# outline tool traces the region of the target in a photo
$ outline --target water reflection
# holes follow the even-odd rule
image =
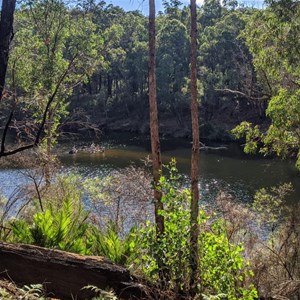
[[[285,182],[292,182],[296,192],[291,197],[291,201],[297,201],[300,194],[300,180],[298,171],[295,168],[293,162],[284,161],[273,159],[264,159],[256,157],[246,156],[236,144],[227,145],[228,149],[219,151],[201,151],[200,158],[200,184],[203,199],[209,201],[215,197],[219,190],[223,190],[230,193],[235,197],[242,201],[251,201],[255,190],[264,187],[270,187]],[[144,166],[144,161],[150,153],[150,141],[146,138],[129,138],[125,135],[114,139],[100,141],[106,148],[106,152],[93,154],[87,153],[78,153],[74,155],[67,154],[73,145],[67,144],[60,145],[57,150],[62,163],[62,173],[78,173],[84,176],[92,177],[97,176],[104,177],[111,171],[117,169],[121,169],[133,164],[139,166]],[[179,171],[188,177],[190,168],[190,142],[186,140],[163,140],[161,144],[163,152],[162,155],[163,163],[168,163],[172,157],[176,158]],[[0,170],[0,179],[2,183],[2,190],[6,196],[13,189],[12,185],[23,184],[24,180],[17,170],[6,170]]]
[[[277,159],[269,159],[253,156],[249,156],[245,155],[237,144],[229,144],[227,150],[215,151],[201,151],[200,156],[200,178],[202,195],[206,198],[212,198],[221,189],[226,191],[242,201],[251,201],[254,191],[260,188],[273,186],[285,182],[291,182],[295,188],[295,192],[290,199],[297,201],[300,194],[300,181],[299,174],[294,166],[294,162],[284,161]],[[121,144],[110,140],[107,146],[107,150],[103,153],[90,154],[82,153],[74,155],[66,154],[66,150],[61,152],[61,159],[66,169],[70,168],[86,175],[91,174],[99,174],[114,169],[124,168],[132,164],[139,166],[144,166],[144,161],[150,154],[150,144],[149,140],[143,139],[127,139],[127,146],[123,140]],[[190,167],[190,142],[186,141],[170,140],[172,141],[162,141],[162,157],[163,163],[168,163],[174,157],[176,158],[179,171],[189,177]]]

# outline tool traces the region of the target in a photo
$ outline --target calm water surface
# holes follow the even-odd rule
[[[294,166],[294,162],[283,161],[275,159],[267,159],[249,156],[245,155],[237,144],[229,144],[227,150],[213,151],[201,151],[200,156],[200,185],[203,198],[209,201],[214,198],[219,190],[227,191],[241,201],[252,201],[254,191],[260,188],[273,186],[285,182],[291,182],[295,190],[289,201],[297,202],[300,197],[300,175]],[[102,139],[102,144],[106,146],[106,151],[102,153],[91,154],[85,153],[78,153],[74,155],[67,154],[74,144],[61,144],[57,151],[62,163],[62,172],[67,173],[77,173],[87,176],[104,176],[114,169],[121,169],[133,164],[139,166],[145,165],[142,161],[150,154],[150,143],[148,139],[138,138],[127,136],[118,136],[117,139]],[[183,140],[164,140],[161,142],[163,163],[168,163],[172,157],[176,158],[179,171],[188,177],[190,168],[190,142]],[[0,179],[3,193],[8,196],[17,184],[23,184],[27,181],[18,169],[2,169],[0,172]]]
[[[294,166],[294,162],[290,161],[284,161],[277,159],[269,159],[245,155],[239,145],[235,144],[228,144],[227,150],[209,151],[201,151],[200,156],[200,184],[203,197],[209,199],[215,196],[220,189],[230,193],[235,197],[242,201],[251,201],[256,190],[263,187],[270,187],[285,182],[291,182],[295,190],[290,200],[294,202],[300,199],[300,174]],[[103,141],[108,149],[103,153],[92,154],[82,153],[71,155],[62,150],[61,159],[64,166],[64,170],[68,171],[72,170],[85,175],[101,175],[105,174],[110,170],[124,168],[132,164],[139,166],[145,165],[142,161],[150,154],[150,141],[146,139],[131,138],[126,136],[117,140]],[[190,170],[190,165],[191,145],[189,141],[183,140],[163,140],[161,143],[163,163],[168,163],[174,157],[176,158],[179,171],[188,177]]]

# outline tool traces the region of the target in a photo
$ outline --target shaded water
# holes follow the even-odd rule
[[[247,202],[252,200],[254,192],[260,188],[273,186],[285,182],[291,182],[295,190],[289,201],[297,202],[300,197],[300,175],[294,166],[294,162],[284,161],[276,159],[267,159],[259,157],[246,156],[237,144],[229,144],[227,150],[211,151],[201,151],[200,156],[200,185],[203,198],[209,201],[221,190],[228,192],[241,201]],[[57,150],[62,163],[62,172],[67,173],[73,172],[81,174],[85,176],[104,176],[114,169],[121,169],[133,164],[140,166],[144,165],[143,161],[150,153],[150,144],[149,139],[141,138],[125,135],[121,136],[119,135],[114,139],[102,139],[101,143],[106,146],[106,151],[102,153],[88,154],[90,153],[78,153],[74,155],[67,154],[74,144],[61,144]],[[176,158],[179,171],[188,177],[190,168],[190,161],[191,145],[189,141],[183,140],[163,140],[161,143],[163,163],[168,163],[172,157]],[[0,172],[0,177],[2,192],[7,196],[11,193],[16,184],[22,184],[26,181],[18,169],[2,169]]]
[[[300,173],[295,169],[293,161],[284,161],[277,159],[265,158],[245,155],[239,145],[235,144],[228,144],[227,150],[209,151],[201,151],[200,156],[200,182],[202,194],[208,200],[216,195],[219,190],[223,190],[228,192],[241,201],[251,201],[256,190],[263,187],[270,187],[285,182],[291,182],[295,190],[290,200],[294,202],[300,200]],[[123,168],[133,164],[140,166],[144,165],[143,161],[150,153],[150,141],[146,139],[127,136],[120,137],[119,135],[117,140],[102,141],[106,146],[106,151],[102,153],[91,154],[85,153],[78,153],[75,155],[69,155],[66,150],[62,152],[60,157],[64,166],[65,170],[72,170],[82,174],[91,176],[98,175],[102,176],[110,170]],[[175,156],[179,171],[188,177],[190,170],[190,163],[191,145],[189,141],[183,140],[163,140],[161,143],[163,163],[167,163]]]

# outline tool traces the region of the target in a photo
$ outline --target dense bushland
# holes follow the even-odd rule
[[[73,136],[80,132],[95,134],[102,128],[148,132],[148,114],[146,101],[148,97],[147,52],[147,19],[138,12],[126,12],[116,6],[91,1],[72,7],[56,1],[31,1],[20,6],[15,13],[15,35],[11,45],[6,84],[1,103],[4,131],[0,153],[2,157],[6,151],[5,142],[7,130],[11,130],[19,142],[27,142],[34,148],[39,145],[37,159],[26,171],[32,185],[24,188],[10,199],[1,198],[1,221],[0,236],[4,241],[28,243],[85,254],[104,255],[113,261],[124,265],[153,283],[157,298],[166,299],[178,297],[189,299],[256,299],[258,295],[280,299],[299,299],[299,208],[287,205],[285,198],[292,189],[288,184],[258,191],[250,208],[220,192],[214,210],[209,207],[202,207],[198,218],[199,229],[197,251],[191,249],[191,214],[188,208],[191,196],[180,183],[174,162],[170,163],[168,176],[161,176],[159,182],[155,182],[155,191],[162,193],[163,208],[157,214],[164,219],[164,229],[158,234],[151,209],[152,193],[150,177],[145,170],[133,168],[113,173],[105,179],[84,179],[77,176],[58,176],[52,170],[56,162],[52,150],[59,136],[68,132]],[[242,121],[232,132],[238,138],[246,137],[245,151],[296,157],[299,168],[299,15],[299,1],[267,1],[268,7],[263,10],[241,7],[231,1],[222,4],[216,0],[207,0],[198,10],[198,62],[200,63],[198,85],[201,103],[203,137],[214,139],[228,138],[226,129]],[[186,136],[190,134],[189,108],[189,58],[190,51],[188,31],[190,20],[188,8],[174,0],[165,2],[165,11],[158,15],[157,54],[158,100],[162,131],[166,134],[174,134],[174,129],[180,128],[178,135]],[[196,273],[190,259],[193,254],[199,257]]]
[[[85,132],[93,135],[100,129],[125,130],[147,133],[149,126],[148,100],[147,35],[147,17],[138,12],[126,12],[121,8],[104,2],[84,1],[77,6],[70,8],[63,1],[45,2],[36,1],[24,2],[15,12],[15,32],[11,47],[5,93],[1,104],[3,117],[13,108],[15,113],[10,127],[20,140],[33,139],[43,118],[43,113],[50,100],[45,122],[45,134],[48,138],[44,142],[49,150],[57,138],[57,132],[66,137]],[[198,8],[198,61],[200,65],[198,88],[201,101],[202,136],[214,139],[229,139],[230,135],[225,132],[243,120],[260,123],[263,119],[264,103],[251,100],[261,94],[253,67],[251,55],[244,39],[239,37],[246,25],[248,17],[254,13],[255,9],[238,7],[222,6],[219,1],[206,1],[204,5]],[[159,113],[165,117],[161,119],[161,132],[172,135],[185,136],[190,135],[189,93],[189,57],[190,53],[189,38],[189,8],[181,6],[179,1],[165,1],[164,11],[157,16],[157,89]]]

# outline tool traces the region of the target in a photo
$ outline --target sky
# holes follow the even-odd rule
[[[106,4],[111,4],[122,7],[124,10],[129,11],[134,10],[138,10],[144,13],[144,14],[148,14],[148,0],[105,0]],[[262,8],[263,4],[263,0],[239,0],[239,2],[242,2],[246,4],[246,6]],[[156,5],[156,10],[157,12],[161,10],[162,11],[163,9],[162,0],[157,0],[155,1]],[[181,1],[184,5],[188,5],[190,1],[188,0],[181,0]],[[203,4],[204,0],[197,0],[197,4],[199,5]],[[0,0],[0,7],[2,3],[2,0]]]
[[[149,6],[148,5],[149,1],[147,0],[106,0],[107,4],[111,3],[115,5],[117,5],[125,9],[126,10],[139,10],[143,12],[143,13],[147,13],[148,11]],[[156,11],[162,10],[163,8],[162,4],[162,0],[157,0],[156,3]]]
[[[112,4],[117,5],[125,9],[126,10],[139,10],[146,14],[148,11],[148,0],[106,0],[107,4]],[[156,11],[158,11],[163,10],[162,0],[156,0]],[[187,4],[190,2],[187,0],[183,0],[181,1],[185,4]],[[204,0],[197,0],[198,4]]]
[[[112,4],[124,8],[126,11],[131,10],[137,10],[141,11],[145,14],[149,13],[148,12],[148,0],[106,0],[107,5],[108,4]],[[260,8],[263,6],[263,0],[242,0],[238,2],[243,2],[247,6],[252,6]],[[156,0],[156,11],[158,11],[163,10],[162,1],[163,0]],[[188,0],[181,0],[184,5],[188,5],[190,1]],[[197,0],[197,4],[199,5],[203,4],[204,0]]]

